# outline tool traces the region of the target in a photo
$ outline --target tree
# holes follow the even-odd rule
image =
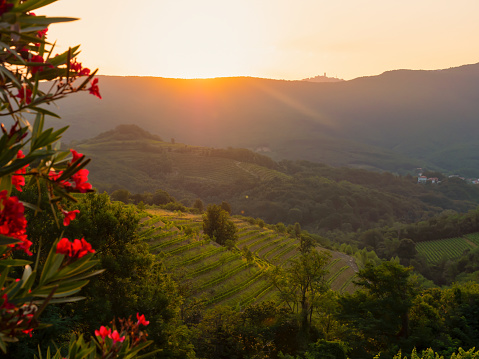
[[[305,233],[301,233],[299,237],[300,241],[300,252],[304,254],[310,251],[314,248],[314,240],[309,234]]]
[[[296,222],[294,225],[294,233],[295,237],[299,239],[301,235],[301,227],[300,223]]]
[[[229,203],[225,201],[222,201],[221,206],[221,208],[225,211],[230,215],[231,215],[232,211],[231,207]]]
[[[410,239],[406,238],[402,238],[400,242],[398,248],[396,252],[400,259],[402,264],[409,265],[411,258],[412,260],[417,253],[417,252],[415,243]]]
[[[201,199],[196,199],[193,205],[193,208],[197,209],[201,214],[204,210],[204,205]]]
[[[328,285],[325,276],[328,272],[325,267],[329,261],[331,256],[329,252],[324,251],[320,252],[314,250],[304,253],[302,253],[299,258],[292,261],[290,266],[284,268],[276,267],[273,272],[271,279],[273,284],[279,291],[281,300],[288,305],[291,311],[300,313],[301,326],[304,332],[308,332],[311,324],[314,304],[322,294],[327,291]]]
[[[375,267],[372,263],[367,263],[364,269],[358,273],[358,278],[355,282],[361,289],[351,295],[347,293],[339,299],[340,309],[338,318],[349,326],[349,342],[353,349],[353,357],[366,357],[371,354],[380,352],[387,353],[393,346],[409,337],[409,312],[416,294],[416,289],[410,277],[411,267],[406,268],[397,263],[391,262],[385,262]]]
[[[260,228],[264,228],[265,224],[264,220],[263,220],[259,218],[256,220],[256,222]]]
[[[111,199],[115,201],[120,201],[126,204],[130,203],[129,202],[129,197],[130,199],[131,194],[128,190],[124,189],[118,189],[120,190],[115,190],[115,191],[111,193]]]
[[[225,245],[226,241],[230,240],[234,242],[238,239],[237,230],[236,226],[229,218],[229,214],[223,210],[221,206],[215,205],[208,205],[206,212],[203,216],[203,229],[204,233],[221,245]]]
[[[176,202],[175,198],[169,195],[166,191],[160,189],[154,192],[152,199],[152,204],[159,205],[164,205],[169,203]]]

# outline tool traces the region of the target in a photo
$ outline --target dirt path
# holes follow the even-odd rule
[[[260,176],[256,173],[254,173],[254,172],[247,169],[241,166],[241,162],[237,161],[235,161],[235,165],[242,170],[246,172],[251,175],[257,179],[260,179]]]
[[[478,245],[468,239],[464,237],[462,237],[463,239],[473,247],[476,248],[477,246]]]
[[[350,266],[353,271],[357,273],[359,270],[359,269],[353,257],[349,255],[345,254],[341,252],[334,252],[338,255]]]

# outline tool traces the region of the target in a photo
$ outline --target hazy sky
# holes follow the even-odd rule
[[[51,26],[49,40],[57,39],[62,49],[78,44],[82,44],[81,60],[85,66],[101,68],[99,73],[109,75],[131,75],[192,78],[196,77],[249,76],[283,79],[300,79],[324,73],[346,79],[376,74],[395,69],[438,69],[479,62],[479,20],[479,0],[473,0],[293,0],[143,0],[139,1],[113,0],[63,0],[35,12],[39,14],[79,17],[81,21]]]

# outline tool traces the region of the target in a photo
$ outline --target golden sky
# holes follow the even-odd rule
[[[188,78],[233,76],[250,76],[293,80],[325,74],[346,79],[376,74],[395,69],[439,69],[479,62],[479,20],[479,0],[287,0],[143,0],[139,1],[113,0],[62,0],[35,12],[39,15],[80,17],[81,21],[51,26],[48,40],[57,39],[62,50],[71,45],[82,44],[82,53],[80,59],[86,67],[99,67],[102,75],[131,75]]]

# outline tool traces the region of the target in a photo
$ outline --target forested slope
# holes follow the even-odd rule
[[[457,178],[445,179],[438,185],[419,185],[416,178],[349,168],[339,168],[303,161],[288,161],[274,162],[269,157],[244,149],[216,149],[163,141],[135,126],[123,125],[93,139],[77,143],[76,147],[93,160],[89,168],[91,181],[100,191],[125,189],[134,194],[164,190],[186,205],[191,205],[198,198],[207,203],[218,203],[224,200],[231,204],[233,213],[262,218],[269,223],[283,222],[291,224],[298,222],[305,228],[311,231],[323,233],[336,230],[351,232],[397,222],[410,223],[426,219],[445,210],[464,212],[474,208],[479,202],[479,188]]]

